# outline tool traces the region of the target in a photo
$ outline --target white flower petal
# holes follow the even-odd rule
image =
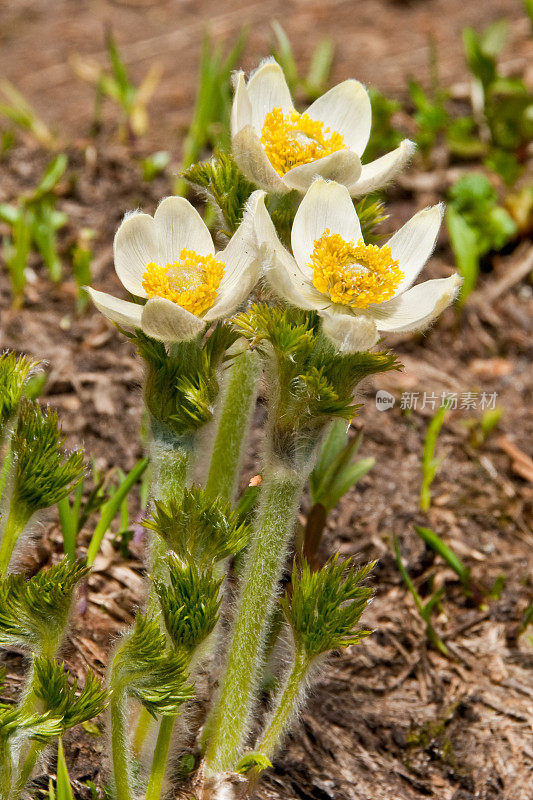
[[[431,280],[419,284],[393,299],[378,305],[370,306],[367,310],[375,319],[378,330],[385,331],[403,332],[422,329],[428,325],[448,306],[454,301],[462,284],[462,280],[456,273],[448,278]]]
[[[234,158],[240,169],[249,180],[268,191],[279,193],[285,193],[289,190],[271,164],[260,141],[259,137],[255,134],[251,126],[247,126],[232,138],[232,150]]]
[[[99,311],[111,321],[127,328],[141,328],[141,317],[144,306],[127,301],[89,287],[84,287],[90,296],[94,304]]]
[[[442,220],[444,209],[443,203],[424,209],[416,214],[401,228],[391,237],[387,244],[391,249],[392,257],[399,262],[399,267],[405,275],[396,290],[395,296],[400,294],[411,286],[433,251]]]
[[[232,285],[238,282],[240,278],[247,270],[258,271],[260,267],[259,262],[259,256],[254,226],[254,220],[259,204],[264,201],[265,192],[257,189],[250,196],[247,202],[242,221],[234,234],[225,249],[216,254],[217,259],[223,261],[225,267],[221,285]]]
[[[269,59],[263,63],[251,76],[247,86],[247,90],[252,110],[252,124],[256,133],[260,134],[263,126],[266,114],[275,108],[281,108],[284,114],[293,109],[293,104],[289,89],[282,69],[275,60]]]
[[[230,124],[232,136],[236,135],[242,128],[252,124],[252,109],[245,82],[244,72],[240,71],[235,74],[233,81],[234,85],[234,96],[232,106]]]
[[[338,151],[309,163],[294,167],[285,174],[282,179],[284,185],[288,188],[298,190],[304,194],[317,177],[338,182],[347,186],[355,184],[361,172],[361,164],[359,156],[353,151],[346,149]]]
[[[349,193],[346,187],[340,184],[317,179],[311,186],[302,201],[295,216],[292,231],[292,247],[295,258],[301,270],[311,277],[311,271],[308,266],[315,241],[321,237],[327,228],[332,233],[340,234],[346,241],[357,242],[361,237],[361,227]]]
[[[349,187],[352,196],[357,197],[369,193],[382,187],[397,176],[399,172],[404,169],[412,157],[417,146],[409,140],[403,140],[399,147],[385,155],[367,164],[363,165],[360,177],[357,182]]]
[[[260,198],[254,218],[254,227],[266,280],[277,294],[291,304],[301,308],[310,309],[323,308],[326,301],[321,294],[316,291],[308,278],[299,268],[296,262],[280,241],[272,221],[264,204],[264,199]]]
[[[374,346],[379,339],[379,335],[374,320],[365,314],[355,314],[336,305],[321,312],[323,332],[337,344],[341,352],[355,352],[367,350]]]
[[[154,219],[148,214],[138,212],[127,215],[115,234],[114,243],[114,260],[116,273],[124,286],[131,293],[140,297],[147,296],[142,286],[142,277],[149,262],[158,260],[159,256],[158,239]]]
[[[174,342],[192,339],[202,331],[204,327],[203,321],[180,306],[165,298],[155,297],[149,300],[143,308],[141,317],[142,329],[147,335],[164,342]]]
[[[370,99],[363,85],[358,81],[351,79],[338,84],[320,97],[308,108],[306,113],[313,119],[324,122],[331,132],[338,132],[343,136],[346,146],[359,155],[363,153],[370,137],[372,115]]]
[[[194,251],[200,255],[214,255],[215,250],[210,232],[197,211],[184,197],[170,196],[161,201],[154,215],[154,220],[158,237],[161,264],[171,263],[179,259],[182,248]]]
[[[257,282],[261,267],[260,253],[257,244],[254,226],[254,218],[259,203],[263,201],[265,193],[259,190],[252,193],[250,197],[241,223],[226,248],[215,256],[225,264],[224,274],[219,286],[215,303],[203,316],[203,320],[210,321],[229,315],[234,312],[247,297]]]

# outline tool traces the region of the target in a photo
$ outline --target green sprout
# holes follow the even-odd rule
[[[125,636],[112,661],[110,682],[112,691],[117,695],[123,692],[139,701],[152,715],[175,715],[183,703],[192,698],[193,694],[192,686],[187,685],[186,661],[183,655],[169,648],[156,618],[138,613],[133,631]]]
[[[455,572],[459,579],[464,590],[469,593],[471,584],[470,571],[453,551],[435,532],[428,528],[415,525],[414,529],[418,536],[436,553],[441,556],[450,568]]]
[[[76,284],[77,289],[76,308],[77,313],[82,313],[85,309],[89,301],[89,296],[83,287],[90,285],[92,281],[91,267],[93,258],[93,252],[91,246],[91,241],[95,235],[95,231],[89,228],[82,228],[78,234],[77,240],[72,250],[71,256],[72,264],[72,269]]]
[[[131,759],[125,719],[127,699],[132,698],[140,702],[144,709],[153,716],[160,715],[169,722],[161,729],[168,733],[164,747],[157,745],[146,798],[153,800],[159,796],[174,719],[183,704],[194,696],[193,686],[187,684],[187,657],[182,653],[170,648],[157,618],[138,614],[133,630],[124,637],[112,661],[109,680],[111,689],[111,732],[115,788],[117,800],[131,800]],[[161,755],[162,767],[158,760]]]
[[[46,124],[24,97],[5,77],[0,82],[0,99],[3,95],[0,105],[0,116],[7,119],[23,130],[27,131],[38,143],[47,149],[53,150],[57,143],[56,137],[51,132]]]
[[[170,154],[166,151],[158,151],[147,157],[141,161],[142,176],[144,181],[148,182],[152,181],[164,172],[170,161]]]
[[[106,34],[106,47],[110,67],[109,71],[100,67],[97,63],[78,55],[71,59],[72,65],[77,75],[83,80],[94,85],[96,93],[93,129],[95,133],[100,129],[103,100],[106,96],[119,107],[121,115],[119,130],[119,137],[134,139],[145,134],[149,126],[149,118],[147,107],[158,85],[162,75],[162,69],[160,64],[154,62],[138,88],[130,79],[126,65],[121,56],[112,31],[108,30]]]
[[[12,422],[16,415],[22,398],[26,392],[28,381],[40,363],[24,355],[17,356],[14,352],[7,351],[0,354],[0,440],[5,436],[5,427]]]
[[[322,39],[315,47],[311,55],[309,68],[306,77],[301,77],[295,60],[289,38],[280,23],[276,19],[272,24],[275,40],[271,48],[271,53],[283,69],[290,90],[293,95],[299,91],[303,93],[305,101],[312,102],[327,90],[330,80],[330,76],[335,53],[335,45],[331,39]]]
[[[489,134],[490,144],[485,163],[500,174],[507,184],[512,184],[522,172],[523,150],[531,140],[533,133],[533,94],[521,78],[508,77],[499,71],[497,58],[505,42],[508,27],[505,20],[497,20],[480,33],[475,32],[472,28],[466,28],[463,32],[463,40],[468,65],[473,77],[477,92],[481,96],[482,114],[480,124]]]
[[[400,574],[408,590],[411,594],[415,602],[416,607],[426,627],[426,635],[431,644],[440,652],[444,655],[448,657],[448,649],[436,631],[431,621],[431,617],[433,612],[439,605],[445,591],[444,585],[436,592],[424,603],[418,592],[403,563],[397,538],[394,536],[394,546],[396,561]]]
[[[202,154],[207,148],[228,150],[230,143],[230,117],[232,101],[231,92],[231,75],[239,60],[247,38],[247,31],[242,31],[228,54],[224,56],[224,45],[219,42],[216,46],[207,33],[203,40],[197,93],[192,121],[183,146],[182,163],[182,170],[187,170]],[[180,178],[174,188],[175,194],[183,194],[187,186]]]
[[[0,220],[6,223],[11,229],[11,239],[4,237],[4,254],[12,285],[15,305],[21,305],[26,281],[26,271],[30,253],[33,247],[37,251],[46,267],[51,279],[56,283],[61,280],[62,272],[61,260],[57,252],[56,233],[67,223],[67,216],[56,208],[56,199],[55,189],[65,172],[68,162],[66,155],[60,154],[49,163],[37,187],[33,192],[20,196],[16,205],[4,203],[0,204]]]
[[[446,223],[458,270],[464,279],[459,301],[462,305],[476,286],[482,257],[493,251],[499,251],[514,238],[517,232],[516,224],[506,210],[498,204],[497,193],[485,176],[478,174],[470,174],[462,177],[449,191],[449,201],[446,212]]]
[[[435,450],[438,436],[443,425],[450,406],[450,401],[445,401],[437,410],[435,414],[429,423],[424,444],[422,462],[422,482],[420,496],[420,506],[421,510],[426,512],[429,510],[431,501],[431,493],[430,488],[442,462],[442,458],[435,456]]]
[[[372,588],[361,586],[377,562],[371,562],[358,570],[351,560],[340,562],[337,555],[318,571],[312,571],[310,566],[305,560],[300,571],[294,563],[291,580],[291,592],[280,601],[283,612],[293,632],[296,649],[304,651],[311,660],[323,653],[357,644],[372,631],[355,629],[373,593]]]
[[[344,420],[335,420],[331,425],[318,453],[316,463],[309,477],[309,483],[312,505],[307,517],[303,553],[307,561],[313,565],[315,564],[318,550],[329,512],[337,505],[340,500],[375,464],[375,458],[356,459],[362,440],[362,434],[349,439],[349,427]]]

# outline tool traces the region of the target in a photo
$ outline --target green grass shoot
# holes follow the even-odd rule
[[[431,495],[430,488],[433,481],[442,462],[442,458],[435,456],[435,450],[438,436],[446,417],[449,407],[449,403],[443,403],[436,412],[429,424],[426,434],[423,451],[422,464],[422,481],[420,497],[420,509],[425,512],[429,510],[431,502]]]

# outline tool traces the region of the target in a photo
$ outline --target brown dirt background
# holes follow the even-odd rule
[[[361,646],[331,658],[311,692],[309,702],[278,761],[256,792],[259,798],[331,800],[529,800],[533,795],[533,649],[527,636],[516,635],[525,609],[532,598],[532,481],[513,448],[532,456],[532,373],[531,369],[532,291],[525,277],[512,281],[532,251],[525,242],[518,249],[492,260],[461,320],[451,311],[424,337],[390,339],[406,368],[366,383],[361,398],[367,401],[353,428],[366,431],[361,455],[375,455],[377,465],[342,502],[330,521],[322,552],[380,559],[375,578],[377,596],[365,620],[377,632]],[[408,75],[427,83],[428,36],[437,41],[441,81],[461,87],[466,79],[460,33],[465,24],[480,28],[505,14],[512,30],[504,58],[509,70],[531,68],[533,49],[519,0],[491,0],[487,2],[374,0],[316,2],[267,0],[258,3],[131,0],[110,2],[23,0],[0,4],[0,74],[12,80],[68,145],[70,178],[61,183],[59,205],[71,219],[59,238],[64,258],[79,226],[96,229],[94,286],[120,292],[112,267],[112,235],[123,214],[136,206],[152,212],[161,196],[169,193],[193,105],[202,33],[207,26],[215,37],[233,40],[244,23],[251,30],[242,65],[251,69],[268,50],[271,20],[277,17],[289,34],[299,63],[306,68],[314,42],[328,35],[338,44],[332,81],[352,76],[402,99]],[[91,308],[81,319],[73,316],[73,284],[52,289],[37,261],[23,311],[11,311],[6,273],[0,270],[0,346],[30,353],[50,364],[45,400],[60,411],[70,447],[83,444],[102,470],[131,467],[139,455],[142,369],[129,344]],[[92,90],[74,77],[68,62],[71,53],[87,53],[104,64],[103,32],[110,23],[134,78],[140,80],[154,59],[166,70],[151,107],[151,129],[133,155],[169,149],[173,164],[152,184],[142,182],[137,159],[113,138],[114,109],[106,105],[107,128],[94,144],[86,141],[93,105]],[[111,644],[143,597],[141,550],[132,547],[132,558],[124,562],[106,540],[90,581],[85,614],[77,613],[63,654],[73,672],[83,678],[88,665],[103,673]],[[464,421],[482,412],[459,409],[449,416],[438,443],[445,460],[434,486],[434,503],[428,515],[418,513],[421,449],[431,409],[404,415],[398,407],[378,413],[373,397],[379,387],[399,398],[402,392],[497,392],[504,414],[497,430],[481,449],[472,448]],[[392,535],[399,536],[406,565],[423,593],[430,576],[447,587],[444,611],[435,622],[453,654],[448,660],[428,648],[421,621],[393,563]],[[464,598],[452,574],[421,545],[412,530],[415,523],[431,525],[471,567],[474,580],[490,589],[498,575],[506,575],[503,593],[482,610]],[[390,231],[418,209],[441,198],[455,173],[445,164],[434,164],[431,177],[418,164],[390,193]],[[77,796],[89,797],[84,780],[105,781],[104,739],[81,731],[67,738],[67,759]],[[0,202],[9,201],[34,184],[48,156],[25,139],[0,164]],[[41,519],[34,544],[21,554],[21,562],[34,570],[59,556],[60,538],[55,517],[50,514]],[[450,274],[453,262],[444,234],[425,274],[432,277]],[[17,694],[23,666],[16,653],[6,653],[9,697]],[[38,769],[31,796],[38,797],[54,772],[54,760]],[[243,474],[243,484],[255,472],[252,457]]]

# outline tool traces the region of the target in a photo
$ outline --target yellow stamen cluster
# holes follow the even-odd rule
[[[211,308],[215,300],[218,288],[224,273],[224,263],[216,259],[211,255],[202,256],[191,250],[182,249],[178,261],[168,263],[163,266],[150,262],[147,266],[143,276],[142,284],[144,289],[149,297],[163,297],[177,304],[193,314],[198,315]]]
[[[342,135],[325,127],[323,122],[313,119],[306,114],[299,114],[295,109],[284,115],[281,108],[274,108],[271,112],[267,113],[262,130],[261,142],[272,165],[281,177],[294,167],[309,163],[335,152],[346,148]]]
[[[389,246],[379,247],[375,245],[366,245],[361,238],[357,243],[345,241],[339,234],[331,234],[327,228],[321,237],[315,241],[310,266],[314,272],[312,284],[321,292],[328,295],[333,302],[361,309],[367,308],[371,304],[381,303],[392,298],[404,274],[399,268],[399,262],[393,259]]]

